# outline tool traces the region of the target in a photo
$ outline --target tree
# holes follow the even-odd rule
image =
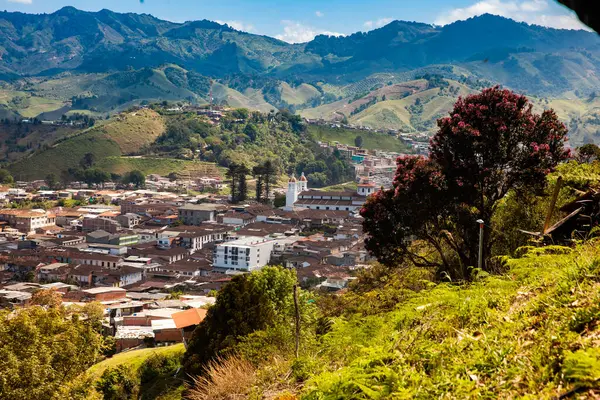
[[[237,192],[238,194],[237,201],[243,201],[247,200],[248,192],[247,180],[247,176],[251,171],[243,164],[238,166],[237,170],[238,178],[238,188]]]
[[[245,126],[244,130],[244,134],[253,142],[256,141],[258,134],[258,129],[255,124],[251,123],[249,123]]]
[[[14,183],[14,179],[8,170],[4,169],[0,169],[0,183],[5,184],[10,184]]]
[[[327,185],[328,179],[327,175],[325,173],[319,172],[315,172],[307,175],[306,177],[310,185],[316,187],[323,187]]]
[[[133,170],[124,175],[123,179],[123,183],[126,184],[132,184],[137,188],[143,187],[145,184],[145,176],[141,171],[137,170]]]
[[[579,162],[584,163],[588,163],[592,161],[592,160],[596,160],[600,158],[600,148],[596,145],[592,143],[589,143],[582,146],[577,149],[577,158]]]
[[[92,153],[86,153],[80,161],[80,166],[84,169],[90,168],[94,165],[96,160],[96,156]]]
[[[82,308],[69,310],[52,302],[44,307],[33,306],[12,311],[0,311],[0,391],[2,399],[49,400],[68,388],[72,381],[82,374],[101,357],[105,345],[102,333],[102,307],[96,303],[91,303]],[[72,398],[68,396],[61,398]]]
[[[253,177],[256,179],[256,188],[255,197],[256,201],[261,202],[263,197],[264,183],[263,185],[264,172],[264,168],[262,165],[258,165],[253,167],[252,172]]]
[[[184,366],[188,374],[197,374],[201,372],[204,365],[216,357],[225,355],[230,350],[245,336],[254,332],[281,324],[293,316],[293,301],[292,290],[296,281],[295,272],[279,267],[265,267],[259,271],[235,276],[218,294],[215,304],[209,310],[205,318],[193,333],[184,357]]]
[[[429,160],[418,157],[406,157],[398,159],[398,167],[392,190],[381,191],[367,201],[360,213],[364,218],[364,228],[369,236],[366,247],[385,264],[392,265],[407,261],[423,266],[436,266],[440,273],[444,272],[458,278],[469,278],[469,267],[477,266],[479,229],[476,220],[481,219],[490,225],[497,205],[511,190],[538,193],[545,187],[547,174],[570,155],[564,146],[567,130],[551,109],[536,116],[526,97],[495,87],[457,101],[449,116],[438,121],[439,130],[432,139]],[[484,238],[484,255],[489,256],[496,232],[486,228]],[[410,245],[412,237],[419,240]]]
[[[263,170],[264,176],[263,180],[265,187],[265,198],[267,202],[269,202],[271,191],[271,185],[277,183],[277,169],[271,160],[267,160],[263,165]]]
[[[231,163],[228,168],[227,172],[226,173],[226,177],[230,179],[231,201],[236,203],[237,199],[237,182],[239,165],[235,163]]]
[[[168,174],[167,178],[168,178],[170,182],[175,182],[178,178],[178,174],[176,172],[172,172]]]
[[[53,173],[51,173],[46,176],[45,181],[48,186],[50,189],[54,189],[56,186],[57,188],[58,180],[55,174]]]
[[[363,140],[362,136],[359,135],[355,137],[355,146],[361,148],[363,144]]]

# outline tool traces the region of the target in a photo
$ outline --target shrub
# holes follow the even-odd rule
[[[169,355],[159,354],[154,354],[145,360],[140,367],[139,374],[142,384],[151,382],[161,376],[175,375],[180,366],[183,353],[177,353]]]
[[[134,371],[130,368],[124,365],[119,365],[118,367],[106,369],[100,378],[96,383],[96,388],[103,396],[105,400],[124,400],[132,398],[136,398],[139,391],[138,379]]]
[[[227,359],[218,358],[208,363],[206,367],[206,371],[204,375],[194,379],[194,387],[190,389],[187,399],[191,400],[214,400],[237,399],[246,398],[256,380],[256,372],[251,363],[237,356],[233,356]]]

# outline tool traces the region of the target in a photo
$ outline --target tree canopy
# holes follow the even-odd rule
[[[292,289],[296,281],[295,272],[279,267],[265,267],[259,271],[248,274],[235,276],[218,294],[215,305],[209,309],[206,317],[194,332],[185,355],[184,362],[187,374],[199,374],[206,363],[231,348],[243,337],[256,331],[265,329],[281,321],[283,317],[292,315],[293,302]]]
[[[64,391],[67,386],[99,359],[104,349],[104,340],[101,331],[102,310],[96,303],[91,303],[80,309],[67,309],[55,300],[56,294],[42,291],[33,296],[33,304],[40,304],[17,310],[12,313],[8,311],[0,311],[0,397],[7,399],[39,400],[50,399],[60,391]]]
[[[477,265],[479,228],[476,220],[481,219],[490,225],[498,203],[510,190],[540,192],[546,185],[545,177],[560,162],[569,157],[569,152],[564,146],[567,130],[551,109],[536,115],[526,97],[495,87],[457,101],[449,116],[438,121],[439,130],[432,139],[429,159],[411,156],[398,158],[398,166],[392,189],[380,192],[368,200],[360,213],[364,218],[364,228],[369,236],[366,242],[367,249],[386,265],[396,265],[409,260],[415,265],[432,267],[458,278],[469,278],[470,268]],[[488,227],[484,236],[484,253],[489,257],[495,234]]]

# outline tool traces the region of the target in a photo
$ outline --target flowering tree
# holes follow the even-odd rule
[[[429,160],[412,157],[397,159],[398,167],[392,190],[380,191],[367,202],[361,213],[364,218],[364,229],[369,236],[366,246],[380,261],[389,265],[408,259],[417,265],[438,266],[442,270],[464,278],[468,277],[468,267],[477,265],[478,245],[478,227],[475,221],[481,218],[489,224],[499,201],[511,190],[537,191],[545,187],[545,176],[560,162],[568,158],[570,153],[564,147],[567,130],[552,110],[536,115],[526,97],[495,87],[457,101],[449,116],[438,121],[439,130],[431,141]],[[488,256],[494,237],[487,229],[483,248]],[[425,243],[425,248],[435,251],[435,257],[416,244]]]

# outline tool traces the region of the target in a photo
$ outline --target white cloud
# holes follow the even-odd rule
[[[382,27],[388,24],[394,20],[391,18],[381,18],[377,20],[372,20],[366,21],[363,25],[367,30],[371,30],[373,29]]]
[[[324,13],[320,11],[316,11],[315,14],[317,17],[321,18],[325,16],[325,14]]]
[[[255,27],[251,24],[247,24],[240,21],[233,20],[227,21],[216,20],[215,22],[216,22],[223,25],[225,24],[236,30],[240,31],[249,32],[255,32]]]
[[[564,29],[583,29],[590,30],[588,27],[581,23],[573,13],[556,14],[551,11],[547,0],[481,0],[468,7],[462,8],[456,8],[439,15],[436,19],[434,23],[438,25],[445,25],[460,20],[464,20],[469,18],[487,13],[501,16],[513,19],[520,22],[525,22],[550,27]]]
[[[31,0],[6,0],[9,2],[14,3],[27,4],[31,4],[34,2]]]
[[[284,27],[283,33],[275,36],[277,39],[285,41],[289,43],[302,43],[310,41],[316,36],[322,34],[332,36],[345,36],[341,33],[328,31],[308,26],[296,21],[286,20],[280,21]]]

